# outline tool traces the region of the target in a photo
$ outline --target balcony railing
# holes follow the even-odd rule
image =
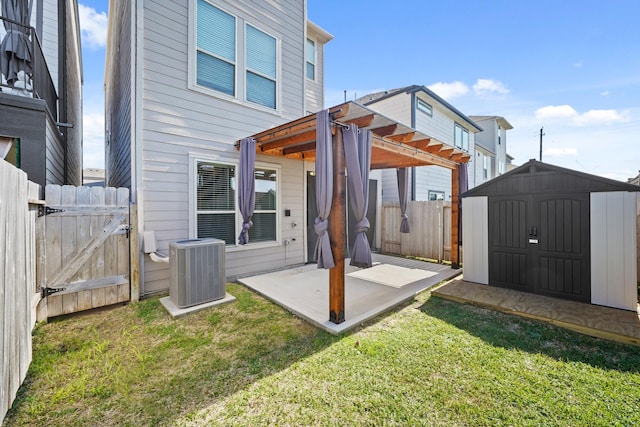
[[[43,99],[55,121],[57,121],[58,114],[58,96],[42,50],[41,44],[34,28],[30,26],[25,26],[19,23],[0,16],[3,25],[0,28],[0,41],[4,41],[7,36],[13,38],[14,43],[3,42],[0,54],[3,56],[0,82],[0,91],[9,94]],[[11,49],[18,45],[17,39],[21,38],[20,34],[22,34],[27,43],[27,54],[16,55]],[[4,75],[8,68],[8,75]]]

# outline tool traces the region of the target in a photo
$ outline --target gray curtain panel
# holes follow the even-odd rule
[[[240,165],[238,177],[238,202],[240,211],[243,218],[242,229],[238,238],[239,244],[244,245],[249,242],[249,230],[253,224],[251,221],[255,206],[255,169],[256,141],[252,138],[245,138],[240,141]]]
[[[27,32],[29,24],[29,4],[28,0],[1,0],[1,7],[0,11],[2,16],[8,19],[18,22],[24,25],[16,25],[3,20],[6,33],[0,45],[0,70],[9,84],[12,85],[18,80],[17,76],[19,71],[24,71],[29,77],[32,73],[31,60],[31,47]]]
[[[333,193],[333,150],[332,143],[331,124],[328,110],[324,110],[316,113],[316,177],[315,181],[316,189],[316,200],[318,215],[314,221],[314,229],[318,237],[316,244],[314,255],[317,261],[317,267],[325,269],[336,267],[331,249],[329,236],[327,231],[328,227],[328,218],[331,210]]]
[[[371,131],[358,131],[357,126],[351,125],[347,128],[342,128],[345,156],[348,178],[348,190],[350,205],[356,222],[355,229],[355,238],[351,255],[350,265],[364,268],[368,268],[372,266],[370,245],[368,241],[366,233],[370,229],[370,224],[366,216],[369,199],[369,175],[371,160]]]
[[[409,168],[397,168],[397,180],[398,186],[399,200],[401,211],[402,223],[401,221],[400,232],[403,233],[409,233],[410,230],[407,213],[406,215],[408,197],[409,189]]]

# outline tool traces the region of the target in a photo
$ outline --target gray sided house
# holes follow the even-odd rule
[[[59,184],[82,185],[82,70],[78,5],[77,0],[2,1],[0,36],[2,49],[0,93],[0,154],[5,160],[26,172],[30,180],[43,186],[50,183]]]
[[[464,278],[468,281],[572,300],[635,311],[637,310],[637,221],[640,187],[531,160],[525,164],[469,191],[462,195],[462,215],[464,255]]]
[[[255,211],[247,245],[236,244],[243,224],[236,197],[240,155],[235,145],[237,140],[291,121],[323,107],[323,46],[333,37],[307,19],[306,0],[279,0],[268,2],[217,0],[199,0],[152,2],[137,0],[110,1],[105,84],[105,141],[107,185],[129,187],[138,211],[137,231],[140,238],[155,235],[158,253],[167,255],[169,242],[186,238],[215,237],[226,241],[226,277],[234,277],[308,262],[306,240],[307,178],[314,171],[314,163],[281,157],[257,155],[255,173]],[[154,262],[140,249],[140,294],[145,295],[169,289],[169,270],[166,264]]]
[[[425,86],[413,85],[405,87],[371,94],[359,98],[358,102],[384,115],[430,136],[435,140],[461,150],[471,155],[468,165],[469,189],[475,185],[477,162],[475,154],[476,134],[483,130],[476,123]],[[428,200],[451,200],[451,171],[438,166],[423,166],[412,168],[410,176],[411,188],[411,200],[421,201]],[[398,195],[395,174],[395,170],[382,170],[383,202],[398,202]],[[428,149],[435,150],[436,146]]]
[[[504,117],[498,116],[468,116],[484,130],[478,133],[475,140],[476,144],[475,167],[473,172],[475,176],[475,185],[479,185],[506,172],[513,159],[507,153],[507,131],[514,128]]]

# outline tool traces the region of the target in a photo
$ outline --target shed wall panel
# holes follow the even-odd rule
[[[637,193],[621,192],[591,193],[591,222],[590,226],[591,236],[591,283],[592,297],[591,302],[595,304],[636,311],[637,307],[637,272],[636,235]]]
[[[462,199],[462,226],[464,254],[463,264],[464,272],[464,280],[484,284],[488,284],[489,280],[488,243],[488,197],[470,197]]]

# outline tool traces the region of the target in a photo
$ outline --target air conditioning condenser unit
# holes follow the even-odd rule
[[[179,308],[184,308],[224,298],[226,294],[225,251],[225,241],[211,238],[201,238],[177,241],[169,243],[170,257],[170,297],[173,303]]]

